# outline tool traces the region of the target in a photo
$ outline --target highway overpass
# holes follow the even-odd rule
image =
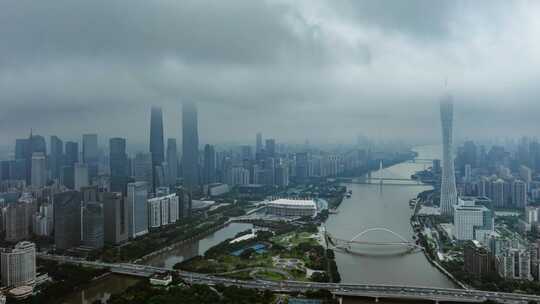
[[[480,303],[488,300],[492,300],[502,303],[527,303],[532,300],[540,303],[540,296],[512,293],[491,292],[472,290],[390,285],[374,284],[323,283],[290,281],[269,281],[259,280],[245,281],[204,274],[181,271],[174,271],[187,282],[212,285],[221,284],[246,288],[265,289],[283,293],[300,292],[305,292],[310,290],[325,289],[338,296],[345,296],[368,297],[377,300],[382,298],[393,299],[426,300],[435,302]],[[114,264],[95,261],[89,261],[74,257],[42,254],[38,254],[38,258],[42,259],[91,267],[111,269],[111,272],[146,277],[156,273],[170,272],[175,270],[151,266],[123,263]]]

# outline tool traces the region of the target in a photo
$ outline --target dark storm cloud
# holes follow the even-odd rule
[[[74,1],[62,0],[49,2],[20,0],[2,2],[0,12],[0,117],[1,143],[10,143],[32,127],[41,133],[77,138],[84,132],[97,132],[105,136],[127,136],[131,141],[147,142],[150,104],[163,105],[165,112],[166,136],[179,137],[179,103],[187,100],[199,102],[201,142],[221,140],[246,141],[258,130],[282,140],[302,140],[307,137],[334,141],[352,139],[359,132],[388,137],[435,138],[439,135],[437,101],[442,94],[444,78],[449,78],[463,129],[473,130],[505,129],[509,117],[525,117],[512,125],[512,132],[530,133],[537,126],[525,109],[537,107],[539,93],[537,87],[540,59],[540,23],[533,12],[539,8],[536,2],[502,1],[270,1]],[[480,116],[484,127],[474,128]]]

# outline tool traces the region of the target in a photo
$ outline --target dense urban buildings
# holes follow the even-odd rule
[[[289,144],[257,134],[254,145],[238,144],[199,144],[196,105],[187,102],[182,109],[182,153],[180,162],[175,138],[168,138],[166,149],[163,140],[163,114],[160,108],[151,108],[150,145],[143,149],[129,149],[126,138],[113,137],[108,140],[108,147],[99,147],[96,134],[83,135],[83,148],[79,157],[78,142],[62,141],[58,136],[51,136],[50,153],[42,152],[46,145],[42,136],[36,135],[16,141],[15,156],[0,162],[0,201],[4,238],[9,252],[15,243],[36,239],[54,254],[85,256],[114,252],[120,248],[135,246],[176,229],[176,225],[213,218],[218,209],[254,204],[252,209],[234,210],[230,215],[248,219],[257,218],[292,221],[318,221],[326,216],[318,198],[333,192],[337,188],[326,188],[327,184],[355,181],[362,183],[362,176],[368,177],[383,164],[407,161],[415,156],[410,146],[394,148],[364,140],[358,145],[323,147],[308,143],[297,145]],[[506,280],[529,281],[540,277],[540,243],[535,235],[539,230],[540,176],[537,164],[540,149],[534,140],[521,140],[516,144],[480,144],[469,139],[457,147],[454,165],[452,130],[453,111],[451,97],[441,103],[443,146],[443,159],[425,159],[425,170],[414,173],[414,184],[424,183],[434,185],[434,189],[423,196],[419,204],[427,204],[431,211],[424,222],[433,224],[425,235],[438,248],[443,264],[449,256],[461,263],[461,270],[478,280],[493,276]],[[384,190],[385,180],[379,187],[382,194]],[[350,197],[351,193],[341,193],[342,197]],[[418,213],[423,216],[424,205]]]

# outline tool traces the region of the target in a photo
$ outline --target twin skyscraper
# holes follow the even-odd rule
[[[178,173],[178,166],[176,140],[172,138],[168,139],[167,146],[167,156],[165,159],[165,148],[163,130],[163,113],[161,108],[155,106],[151,108],[150,135],[150,149],[153,172],[152,185],[153,191],[162,183],[161,179],[166,179],[169,184],[175,184]],[[199,171],[198,167],[199,149],[198,128],[197,109],[195,104],[191,102],[185,102],[182,107],[182,170],[184,181],[184,186],[191,189],[195,187],[199,184]],[[167,163],[167,170],[163,170],[163,163]]]

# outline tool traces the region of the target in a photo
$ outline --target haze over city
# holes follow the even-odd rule
[[[15,139],[29,135],[30,128],[43,135],[55,134],[67,139],[79,139],[82,133],[95,132],[106,138],[110,136],[125,136],[129,143],[147,144],[150,106],[163,106],[166,137],[181,138],[180,104],[185,101],[197,102],[201,142],[252,142],[254,129],[284,142],[303,142],[307,137],[314,142],[353,142],[359,132],[379,138],[439,142],[438,102],[445,91],[445,78],[455,101],[456,138],[532,135],[538,130],[537,114],[540,110],[538,78],[540,71],[540,3],[533,1],[281,1],[88,1],[58,1],[52,2],[16,1],[4,4],[0,12],[0,93],[0,145],[12,145]]]
[[[0,3],[0,304],[174,303],[185,304],[296,304],[437,303],[540,304],[540,85],[540,0],[503,0],[149,0],[41,1],[19,0]]]

